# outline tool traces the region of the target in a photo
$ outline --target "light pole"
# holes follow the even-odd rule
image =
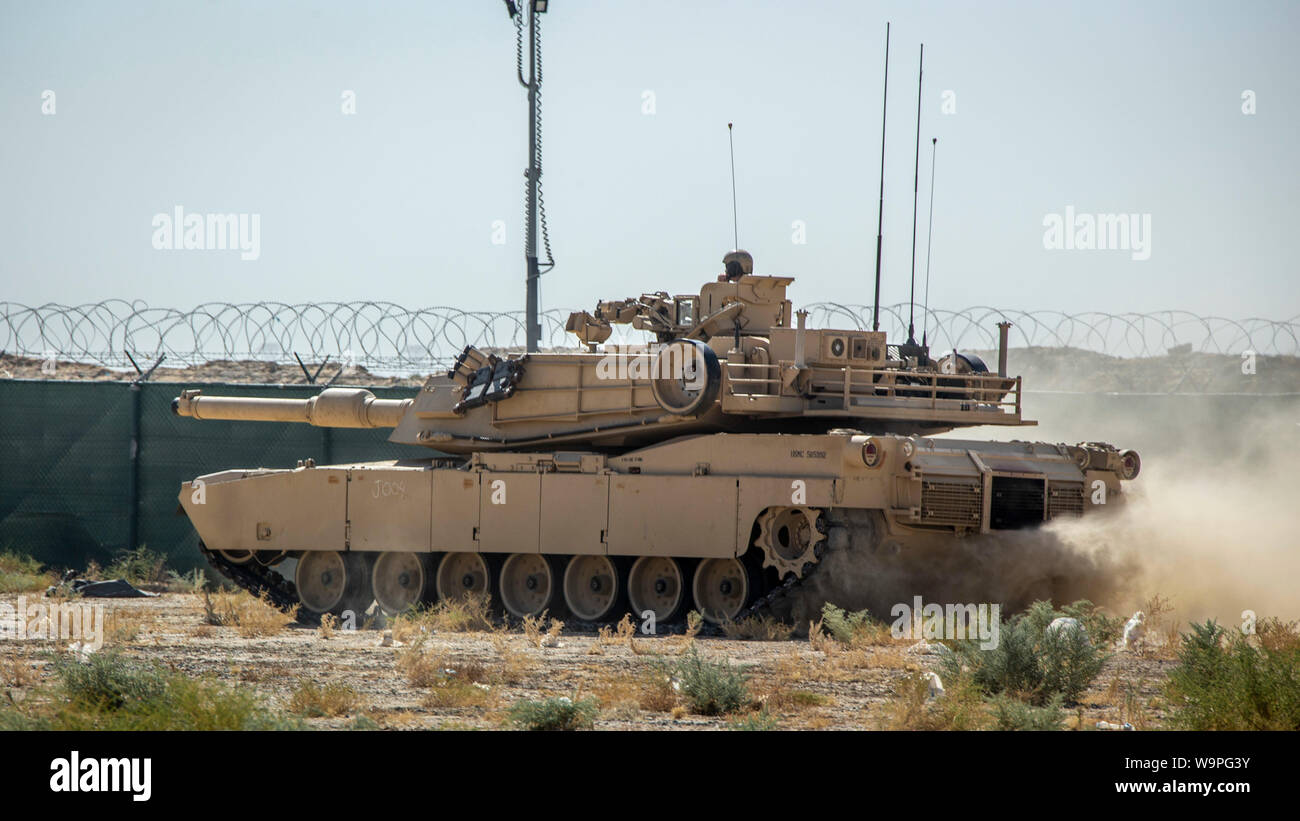
[[[541,80],[540,43],[537,15],[547,11],[548,0],[525,0],[529,35],[528,78],[524,78],[522,51],[523,23],[522,15],[514,0],[505,0],[508,12],[515,23],[517,34],[517,74],[520,84],[528,90],[529,114],[529,165],[525,172],[527,188],[525,228],[526,282],[526,350],[530,353],[538,351],[541,330],[538,315],[538,294],[541,269],[538,258],[537,239],[539,215],[541,211],[541,228],[547,255],[547,271],[553,266],[546,230],[544,211],[540,205],[541,156],[539,135],[540,119],[539,109]]]

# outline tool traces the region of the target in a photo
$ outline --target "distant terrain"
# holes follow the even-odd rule
[[[1138,358],[1121,358],[1075,348],[1029,347],[1009,350],[1008,373],[1023,377],[1024,390],[1093,393],[1233,393],[1256,394],[1300,393],[1300,357],[1258,355],[1255,359],[1255,374],[1243,374],[1244,359],[1239,355],[1188,352],[1180,354]],[[296,362],[281,363],[253,360],[215,360],[196,366],[168,367],[165,362],[150,377],[155,382],[206,382],[307,384],[306,376]],[[0,378],[100,381],[130,380],[136,373],[83,363],[56,360],[52,374],[41,359],[7,355],[0,357]],[[381,376],[357,365],[349,368],[339,379],[340,385],[421,386],[426,375]],[[316,382],[323,385],[339,371],[339,363],[327,361]],[[994,370],[997,364],[997,352],[984,350],[975,352]],[[305,365],[314,375],[320,363],[311,361]]]

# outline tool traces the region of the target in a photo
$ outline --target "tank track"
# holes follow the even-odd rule
[[[271,568],[261,564],[255,560],[242,564],[233,563],[217,552],[210,550],[200,542],[199,549],[209,565],[239,587],[260,598],[264,595],[277,608],[287,613],[291,611],[300,604],[295,585]],[[299,614],[304,613],[300,607]]]
[[[818,528],[826,537],[814,546],[817,562],[805,562],[800,576],[790,575],[738,613],[733,621],[762,617],[770,613],[773,606],[787,598],[823,568],[825,556],[832,550],[841,549],[858,541],[854,536],[863,535],[874,540],[870,525],[852,515],[854,511],[839,509],[824,510],[817,523]],[[201,543],[198,548],[211,567],[241,588],[258,597],[265,596],[275,607],[289,613],[297,606],[300,621],[310,620],[313,615],[301,608],[295,585],[271,568],[254,561],[237,565]]]
[[[739,613],[733,621],[762,617],[770,613],[773,605],[787,598],[824,567],[822,560],[828,552],[852,544],[855,530],[862,528],[863,522],[854,520],[849,511],[842,509],[824,509],[817,522],[818,529],[826,536],[813,547],[818,561],[804,563],[800,576],[790,575]],[[875,534],[868,534],[873,539]]]

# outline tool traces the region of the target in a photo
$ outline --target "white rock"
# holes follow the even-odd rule
[[[1141,640],[1145,633],[1144,614],[1142,611],[1137,611],[1125,625],[1123,636],[1123,648],[1127,650],[1132,648]]]
[[[71,643],[67,648],[67,651],[74,656],[79,663],[88,663],[90,655],[94,653],[96,649],[92,644],[84,644],[80,641]]]
[[[926,677],[928,681],[927,696],[928,700],[940,698],[944,696],[946,692],[943,684],[937,673],[931,671],[926,673]]]
[[[1136,728],[1130,723],[1119,724],[1103,721],[1098,721],[1095,728],[1099,730],[1116,731],[1132,731]]]
[[[1077,619],[1069,617],[1061,617],[1052,621],[1049,625],[1046,631],[1048,635],[1054,635],[1062,633],[1077,633],[1082,635],[1087,642],[1088,638],[1086,630],[1083,626]]]

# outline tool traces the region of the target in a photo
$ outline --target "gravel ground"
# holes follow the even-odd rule
[[[729,718],[696,716],[667,703],[644,707],[645,694],[666,677],[657,670],[683,653],[693,642],[681,634],[620,640],[588,629],[562,629],[557,647],[540,646],[522,631],[437,633],[425,637],[424,650],[452,668],[481,670],[478,702],[464,707],[430,704],[428,689],[414,686],[399,666],[410,645],[381,646],[385,630],[338,631],[326,639],[317,628],[293,625],[270,637],[245,638],[235,628],[205,626],[203,599],[191,594],[167,593],[151,599],[105,601],[111,627],[116,618],[139,627],[129,641],[109,640],[131,656],[166,665],[192,676],[210,676],[233,685],[253,688],[273,710],[287,710],[291,695],[303,680],[344,683],[358,694],[357,705],[338,718],[306,718],[308,726],[345,729],[363,715],[380,727],[395,729],[489,729],[507,726],[506,711],[515,701],[559,696],[599,698],[602,706],[596,729],[726,729]],[[908,674],[934,668],[935,656],[918,652],[912,641],[827,654],[805,640],[748,641],[700,635],[692,644],[705,659],[728,662],[746,670],[755,704],[764,703],[780,729],[878,729],[888,725],[895,688]],[[1157,727],[1165,715],[1157,703],[1171,660],[1116,652],[1081,701],[1082,727],[1091,728],[1099,721],[1132,720],[1140,729]],[[63,643],[5,638],[0,639],[0,662],[32,671],[22,683],[3,682],[10,698],[39,697],[41,684],[50,681],[49,658]],[[17,595],[5,595],[0,601],[15,606]],[[1066,724],[1081,723],[1074,713]]]

